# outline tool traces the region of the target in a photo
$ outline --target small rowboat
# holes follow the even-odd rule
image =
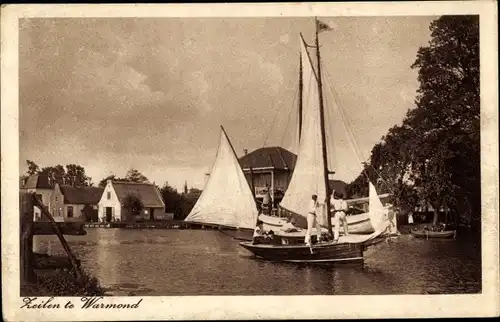
[[[456,236],[456,230],[438,231],[432,231],[426,230],[420,229],[422,230],[412,230],[411,233],[414,236],[418,238],[427,238],[425,239],[432,238],[455,238]]]

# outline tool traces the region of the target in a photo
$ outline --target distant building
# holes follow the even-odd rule
[[[133,221],[139,218],[130,213],[127,209],[123,207],[125,199],[128,195],[133,195],[139,198],[142,202],[144,207],[138,217],[142,219],[150,219],[165,215],[165,204],[158,189],[154,184],[144,183],[119,182],[108,180],[98,205],[98,213],[99,221],[103,222],[122,221]]]
[[[283,197],[285,192],[288,187],[295,164],[297,156],[291,152],[281,147],[265,147],[256,150],[250,153],[247,153],[239,159],[240,164],[247,180],[251,186],[253,180],[256,198],[261,200],[264,196],[267,190],[268,185],[272,199],[275,203],[279,203]]]
[[[20,190],[29,193],[35,193],[41,200],[44,205],[50,209],[50,199],[54,190],[54,186],[48,176],[43,174],[36,175],[32,175],[20,182]],[[41,220],[41,210],[35,206],[34,209],[34,220],[37,221]]]
[[[245,150],[245,155],[239,158],[239,162],[248,181],[251,186],[253,175],[253,180],[256,198],[261,202],[266,192],[266,186],[269,185],[272,200],[277,204],[282,200],[287,189],[296,163],[297,157],[295,154],[281,147],[264,147],[249,153]],[[330,180],[330,188],[340,192],[346,193],[347,183],[340,180]]]
[[[50,199],[50,207],[51,213],[56,221],[98,221],[98,204],[102,196],[104,189],[99,187],[77,187],[60,185],[56,183],[53,194]]]

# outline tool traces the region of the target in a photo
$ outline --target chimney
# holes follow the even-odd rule
[[[244,153],[244,155],[247,155],[248,153],[248,149],[243,149]]]

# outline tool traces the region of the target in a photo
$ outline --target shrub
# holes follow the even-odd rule
[[[101,287],[97,278],[91,276],[83,271],[83,286],[79,286],[72,270],[62,269],[41,272],[37,272],[36,283],[21,286],[21,296],[98,296],[105,295],[105,289]]]

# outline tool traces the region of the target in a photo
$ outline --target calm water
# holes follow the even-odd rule
[[[117,295],[290,295],[317,294],[416,294],[473,293],[481,291],[481,275],[480,244],[461,240],[432,240],[416,239],[406,234],[388,243],[382,243],[372,247],[367,251],[364,267],[322,267],[268,262],[255,259],[233,239],[219,232],[210,230],[140,230],[89,228],[87,236],[66,236],[71,248],[81,260],[85,270],[98,278],[103,286],[108,288],[110,294]],[[52,254],[65,254],[56,236],[35,236],[35,250]]]

